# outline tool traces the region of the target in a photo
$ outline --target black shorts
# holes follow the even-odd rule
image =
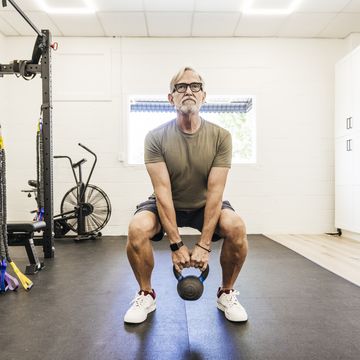
[[[204,219],[204,211],[205,207],[193,210],[176,210],[176,219],[178,227],[190,227],[196,229],[201,232],[203,227]],[[157,208],[156,199],[154,196],[150,196],[147,201],[143,202],[136,206],[136,210],[134,214],[138,213],[145,210],[153,212],[157,217],[160,223],[160,219]],[[219,233],[219,229],[217,225],[213,236],[212,241],[217,241],[222,238]],[[162,239],[164,235],[164,231],[161,227],[161,231],[150,240],[157,241]],[[235,211],[229,202],[230,201],[225,200],[222,204],[222,209],[229,209]]]

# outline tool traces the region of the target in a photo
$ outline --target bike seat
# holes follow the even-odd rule
[[[78,167],[87,161],[84,157],[83,159],[82,159],[76,163],[75,162],[72,166],[74,169]]]
[[[28,180],[28,185],[32,187],[37,188],[38,184],[37,180]]]

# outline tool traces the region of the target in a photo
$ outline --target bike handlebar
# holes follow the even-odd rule
[[[83,144],[79,143],[78,144],[79,146],[83,148],[94,156],[95,156],[95,159],[97,157],[95,153],[85,146]]]
[[[73,165],[72,159],[68,156],[62,155],[58,156],[56,155],[52,157],[56,159],[63,158],[68,159],[72,167]]]
[[[89,182],[94,170],[95,166],[97,162],[97,155],[92,151],[88,148],[87,147],[80,143],[78,143],[79,146],[83,148],[94,156],[94,161],[92,167],[88,176],[88,178],[85,184],[84,192],[85,192],[88,186]]]
[[[53,157],[53,158],[58,159],[63,158],[68,159],[68,160],[70,163],[74,178],[75,178],[76,184],[78,181],[76,174],[74,170],[72,159],[68,156],[62,155],[56,155],[54,156]]]
[[[97,155],[87,147],[80,143],[77,144],[94,156],[94,161],[92,165],[91,169],[85,184],[84,191],[85,192],[87,187],[88,187],[89,182],[94,170],[95,166],[97,162]],[[68,159],[71,165],[73,173],[76,183],[78,183],[78,180],[76,174],[74,170],[74,165],[70,157],[68,156],[54,156],[54,158],[64,158]],[[79,166],[79,176],[81,179],[81,169]],[[80,166],[83,161],[81,159],[80,161]],[[87,161],[84,159],[83,159],[83,160]]]

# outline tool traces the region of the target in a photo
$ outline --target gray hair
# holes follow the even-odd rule
[[[187,66],[182,68],[173,76],[173,77],[170,82],[170,92],[171,94],[174,90],[174,86],[177,82],[184,74],[186,71],[190,71],[192,72],[199,77],[199,79],[203,86],[202,86],[204,90],[205,85],[205,81],[204,80],[198,72],[191,67]]]

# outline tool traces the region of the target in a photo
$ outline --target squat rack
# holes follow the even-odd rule
[[[21,76],[26,80],[30,80],[36,76],[36,74],[40,74],[42,79],[42,102],[41,109],[43,116],[43,139],[44,149],[42,157],[43,168],[44,200],[44,220],[46,223],[46,227],[43,233],[43,250],[45,258],[53,258],[55,253],[54,240],[53,205],[53,150],[52,127],[52,88],[51,59],[51,32],[48,30],[39,30],[13,0],[2,0],[2,6],[6,7],[8,1],[37,34],[37,37],[34,46],[31,60],[15,60],[9,64],[0,64],[0,77],[10,74]]]

